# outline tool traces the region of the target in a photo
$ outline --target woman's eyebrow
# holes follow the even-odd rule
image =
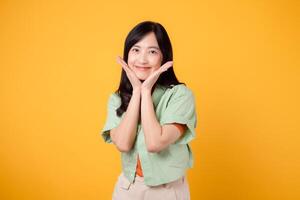
[[[159,47],[155,46],[149,46],[146,48],[154,48],[158,50],[160,50]],[[141,48],[139,45],[135,45],[132,47],[136,47]]]

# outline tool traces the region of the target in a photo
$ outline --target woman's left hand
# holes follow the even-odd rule
[[[152,73],[142,84],[141,89],[142,87],[142,92],[145,91],[150,91],[150,93],[153,86],[158,79],[160,75],[161,74],[166,71],[171,67],[172,67],[173,63],[173,61],[169,61],[167,62],[159,68]]]

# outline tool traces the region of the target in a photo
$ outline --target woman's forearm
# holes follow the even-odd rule
[[[113,141],[119,150],[125,152],[130,150],[131,149],[135,139],[136,135],[137,127],[139,116],[140,107],[141,93],[139,89],[132,91],[132,96],[129,103],[128,107],[121,122],[120,122],[119,126],[111,131],[111,136]]]
[[[141,122],[144,134],[146,144],[148,152],[155,152],[161,138],[162,128],[157,119],[156,116],[154,109],[151,92],[151,91],[146,90],[148,91],[143,91],[141,94]]]

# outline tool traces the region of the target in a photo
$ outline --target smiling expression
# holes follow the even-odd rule
[[[141,39],[140,41],[133,45],[129,51],[128,56],[128,65],[135,73],[137,77],[141,80],[146,80],[149,76],[151,74],[161,66],[162,58],[163,58],[162,53],[159,47],[155,34],[152,32],[150,32]]]

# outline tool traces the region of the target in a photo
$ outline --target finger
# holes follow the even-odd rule
[[[130,70],[126,63],[125,64],[125,60],[124,62],[123,59],[118,56],[116,60],[117,60],[118,64],[120,64],[125,71],[128,72]]]
[[[168,70],[169,68],[173,66],[173,61],[169,61],[167,62],[161,67],[161,71],[163,72]]]
[[[133,72],[132,70],[122,58],[119,59],[120,63],[123,67],[124,68],[128,71]]]
[[[163,68],[168,68],[172,66],[173,65],[173,61],[169,61],[165,63],[162,67]]]
[[[119,61],[121,63],[127,67],[128,67],[127,63],[119,56],[117,58]]]
[[[133,79],[131,78],[138,79],[135,74],[133,70],[131,69],[130,68],[123,59],[119,56],[117,57],[117,61],[122,67],[126,73],[126,74],[130,81]]]
[[[122,58],[119,56],[117,56],[116,60],[119,64],[123,66],[125,64],[122,62]]]
[[[173,61],[169,61],[167,62],[163,65],[163,66],[167,68],[171,67],[173,65]]]
[[[155,71],[154,71],[152,75],[154,76],[158,76],[162,73],[168,70],[168,68],[172,67],[173,62],[171,61],[170,61],[166,63],[159,68]]]

